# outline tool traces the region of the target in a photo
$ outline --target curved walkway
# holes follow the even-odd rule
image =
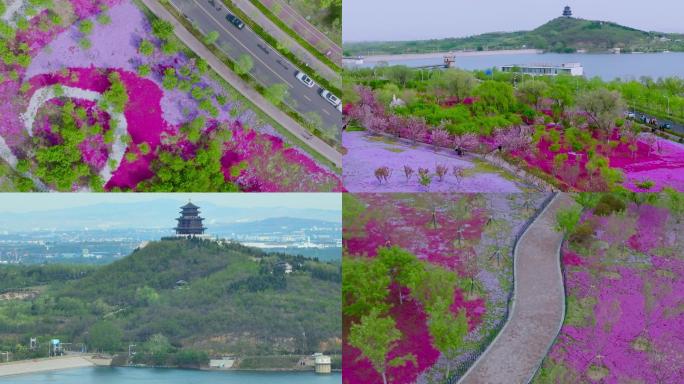
[[[515,281],[513,302],[510,317],[499,334],[483,354],[458,382],[465,384],[524,384],[530,381],[558,333],[564,317],[565,298],[559,253],[563,237],[561,233],[554,231],[556,214],[561,209],[575,204],[569,194],[561,193],[556,196],[524,233],[515,250],[515,258],[514,273]]]

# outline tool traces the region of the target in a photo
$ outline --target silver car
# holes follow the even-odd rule
[[[311,78],[304,73],[300,71],[298,71],[296,75],[296,78],[305,85],[310,88],[314,87],[315,83]]]
[[[325,99],[331,104],[336,107],[341,104],[341,100],[336,96],[329,91],[324,89],[323,88],[320,92],[321,97]]]

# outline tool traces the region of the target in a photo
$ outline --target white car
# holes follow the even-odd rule
[[[337,105],[336,109],[341,113],[343,112],[342,104],[341,103]]]
[[[300,71],[298,71],[296,75],[296,78],[305,85],[310,88],[314,87],[315,83],[311,78],[304,73]]]
[[[329,91],[324,89],[323,88],[320,92],[321,97],[325,99],[331,104],[336,107],[341,104],[341,100],[336,96]]]

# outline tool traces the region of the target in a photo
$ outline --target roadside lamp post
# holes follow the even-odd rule
[[[665,97],[667,101],[667,114],[669,117],[670,113],[670,100],[669,96],[665,96]]]

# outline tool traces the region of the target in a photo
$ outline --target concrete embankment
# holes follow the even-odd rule
[[[64,356],[51,358],[26,360],[12,362],[0,364],[0,377],[33,373],[59,370],[99,366],[108,366],[112,359],[107,359],[89,356]]]

